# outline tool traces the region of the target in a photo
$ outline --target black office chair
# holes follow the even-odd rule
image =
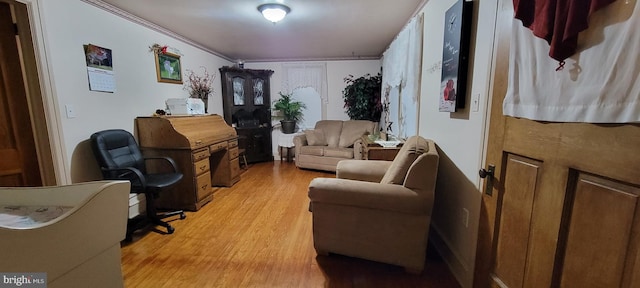
[[[161,220],[178,214],[181,220],[187,218],[182,210],[162,213],[158,213],[154,203],[161,190],[177,183],[183,178],[183,174],[178,172],[175,162],[170,157],[143,157],[141,152],[132,134],[127,131],[119,129],[112,129],[93,133],[90,138],[93,152],[101,168],[104,179],[111,180],[130,180],[132,193],[144,193],[146,200],[146,212],[147,220],[154,224],[166,227],[168,235],[176,230],[168,223]],[[156,160],[166,161],[174,170],[170,173],[148,173],[145,164],[146,160]],[[134,231],[144,227],[148,223],[137,221],[130,221],[127,230],[127,240],[132,240],[131,235]]]

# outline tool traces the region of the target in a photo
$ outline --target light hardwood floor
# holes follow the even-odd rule
[[[141,231],[134,234],[134,242],[122,244],[122,262],[125,287],[339,287],[460,287],[434,250],[429,249],[425,271],[420,275],[407,274],[401,267],[337,255],[317,256],[313,247],[311,223],[311,214],[308,210],[307,186],[314,177],[335,177],[333,173],[328,173],[297,169],[293,163],[275,161],[251,165],[243,175],[241,181],[232,187],[218,190],[214,195],[214,199],[197,212],[188,212],[185,220],[171,221],[176,230],[172,235]]]

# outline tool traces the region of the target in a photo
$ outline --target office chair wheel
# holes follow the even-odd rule
[[[167,234],[173,234],[175,232],[175,228],[171,226],[168,226],[167,229]]]
[[[184,213],[180,213],[180,219],[182,220],[186,218],[186,214]]]

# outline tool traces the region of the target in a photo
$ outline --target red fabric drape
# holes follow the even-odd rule
[[[588,28],[588,19],[591,14],[596,11],[615,1],[616,0],[513,0],[516,19],[520,19],[525,27],[530,28],[535,36],[545,39],[550,44],[550,49],[549,56],[563,63],[565,59],[576,53],[577,45],[578,33]]]

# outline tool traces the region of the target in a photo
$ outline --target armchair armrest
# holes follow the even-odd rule
[[[347,179],[325,178],[315,178],[310,182],[308,194],[313,208],[314,203],[322,203],[347,206],[352,206],[371,209],[375,209],[415,214],[421,214],[430,213],[431,206],[430,204],[433,200],[433,196],[423,196],[401,185],[366,182]]]
[[[344,179],[348,179],[372,182],[380,182],[393,161],[375,160],[343,160],[338,162],[336,170],[336,178]]]
[[[177,166],[175,162],[172,158],[164,156],[154,156],[152,157],[144,157],[145,162],[146,161],[151,160],[162,160],[166,162],[171,166],[173,170],[172,172],[174,173],[178,173],[178,171]]]
[[[293,143],[294,141],[295,149],[295,157],[296,165],[298,165],[298,160],[300,156],[301,147],[303,146],[307,146],[308,144],[306,137],[307,136],[303,133],[300,134],[295,136],[294,135]]]
[[[306,137],[306,135],[302,133],[295,136],[294,137],[293,141],[296,148],[301,146],[305,146],[308,145]]]

